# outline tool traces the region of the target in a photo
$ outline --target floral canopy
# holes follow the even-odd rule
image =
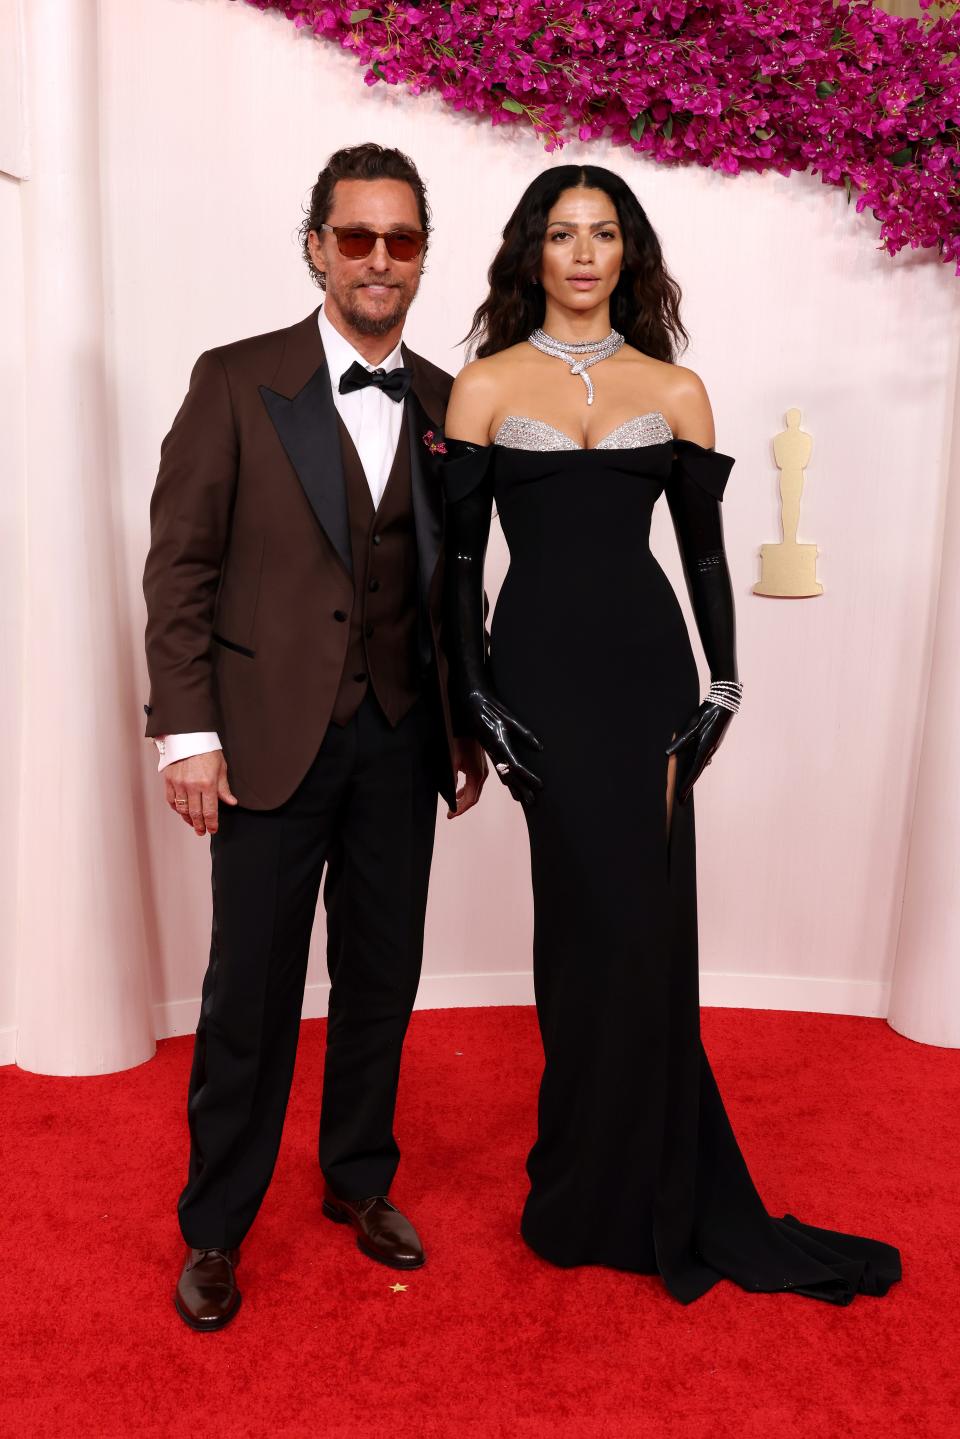
[[[262,10],[278,10],[300,28],[353,52],[368,84],[404,85],[413,93],[436,90],[452,108],[485,114],[493,124],[526,124],[553,151],[572,135],[584,141],[602,137],[665,163],[696,163],[733,175],[742,170],[812,170],[827,184],[843,186],[859,212],[868,208],[880,224],[880,246],[892,255],[904,247],[935,249],[960,272],[960,6],[923,0],[923,19],[896,18],[862,0],[567,0],[463,3],[459,0],[393,0],[361,6],[329,0],[245,0]]]

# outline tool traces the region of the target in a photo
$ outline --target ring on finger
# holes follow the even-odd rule
[[[177,797],[175,801],[176,807],[180,810],[184,810],[188,808],[188,799],[185,797]]]

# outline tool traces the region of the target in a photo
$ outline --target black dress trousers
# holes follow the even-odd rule
[[[210,959],[204,981],[188,1100],[191,1151],[188,1180],[177,1207],[186,1244],[199,1248],[238,1246],[252,1223],[274,1170],[294,1067],[311,933],[324,869],[331,987],[319,1150],[322,1172],[338,1196],[355,1199],[388,1192],[399,1158],[393,1123],[402,1045],[419,982],[426,904],[437,808],[437,780],[445,746],[439,707],[424,695],[394,729],[369,691],[355,715],[343,727],[331,724],[311,768],[289,801],[269,812],[221,805],[218,832],[211,837],[213,917]]]

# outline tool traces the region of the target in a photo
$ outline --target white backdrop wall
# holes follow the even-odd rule
[[[23,276],[19,182],[0,172],[0,429],[0,675],[6,677],[0,709],[0,753],[8,757],[0,826],[0,1064],[13,1059],[16,1018],[15,1008],[17,895],[19,869],[17,816],[19,811],[21,730],[17,683],[9,683],[21,674],[23,564],[22,559],[25,470],[25,433]]]
[[[425,98],[366,86],[350,58],[295,31],[287,21],[226,0],[100,0],[100,183],[108,448],[125,616],[115,643],[127,723],[139,736],[146,690],[140,582],[159,444],[181,400],[193,360],[203,348],[298,320],[319,301],[297,251],[300,206],[329,151],[366,138],[400,146],[414,157],[429,186],[436,232],[427,274],[406,331],[413,347],[453,372],[503,222],[528,180],[545,165],[588,159],[624,173],[645,204],[683,291],[692,347],[683,358],[705,378],[717,419],[717,447],[738,457],[723,510],[737,600],[744,707],[697,794],[703,1001],[885,1015],[895,955],[935,623],[944,507],[956,410],[960,283],[928,256],[879,254],[874,222],[808,176],[724,178],[695,168],[668,170],[606,145],[572,145],[550,158],[521,130],[493,130]],[[440,820],[420,1005],[525,1002],[531,999],[529,864],[522,816],[494,779],[478,809],[456,825]],[[193,1028],[209,936],[209,851],[164,806],[152,746],[143,743],[131,803],[144,915],[144,946],[159,1035]],[[778,539],[777,477],[770,442],[793,405],[815,441],[801,513],[801,539],[819,543],[823,598],[790,602],[753,597],[760,543]],[[18,315],[15,217],[16,191],[0,186],[4,314]],[[3,570],[2,661],[11,673],[18,662],[15,566]],[[656,510],[652,545],[687,608],[683,579],[664,502]],[[325,1002],[322,920],[315,935],[304,1013],[321,1013]],[[9,975],[17,959],[5,942],[0,987],[0,1029],[14,1026]],[[5,559],[18,523],[15,467],[3,500]],[[21,875],[21,904],[41,904],[49,875]],[[495,594],[508,561],[498,533],[491,544],[490,589]],[[9,885],[17,856],[5,828],[0,884]],[[17,713],[9,712],[0,739],[17,749]],[[2,394],[17,432],[17,384]],[[6,374],[15,324],[0,343]]]

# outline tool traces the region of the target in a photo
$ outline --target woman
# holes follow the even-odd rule
[[[674,1296],[688,1304],[725,1275],[754,1291],[790,1290],[845,1304],[858,1292],[882,1294],[900,1274],[898,1251],[885,1244],[767,1215],[729,1124],[699,1037],[694,814],[690,790],[716,751],[740,703],[733,606],[719,503],[734,460],[715,452],[712,410],[699,377],[672,362],[676,345],[686,338],[678,313],[679,296],[646,215],[625,182],[602,167],[563,166],[532,182],[508,222],[471,332],[479,356],[457,378],[446,419],[447,561],[452,688],[462,723],[483,742],[503,782],[523,805],[530,837],[535,905],[534,977],[545,1062],[521,1233],[535,1251],[557,1265],[600,1264],[661,1276]],[[676,595],[647,547],[651,511],[665,491],[712,684],[702,704],[696,663]],[[494,499],[512,557],[485,651],[482,568]]]

